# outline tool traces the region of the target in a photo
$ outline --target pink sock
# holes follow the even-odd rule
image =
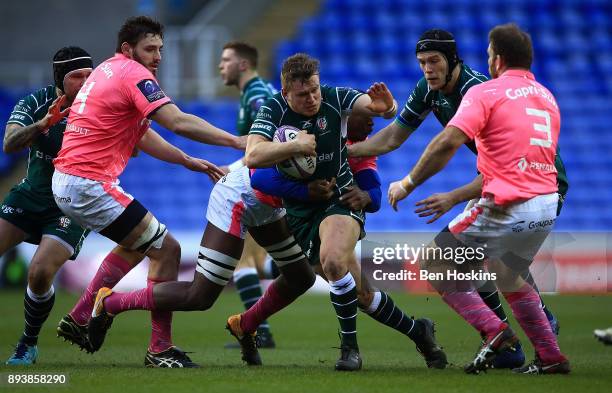
[[[281,296],[276,286],[274,281],[267,289],[263,296],[252,306],[247,311],[242,314],[241,323],[240,322],[241,328],[245,333],[253,333],[262,322],[275,313],[284,308],[295,300]]]
[[[149,347],[149,351],[155,353],[161,352],[173,346],[172,339],[172,312],[168,311],[158,311],[152,310],[151,312],[152,332]],[[167,280],[159,280],[147,279],[148,287],[151,287],[151,300],[153,303],[152,286]]]
[[[566,360],[565,356],[561,353],[555,336],[551,329],[550,325],[542,308],[540,298],[536,291],[529,284],[525,284],[518,292],[504,293],[504,296],[510,305],[514,315],[533,345],[537,354],[544,364],[548,364],[557,362],[561,362]]]
[[[442,299],[471,325],[481,333],[490,338],[499,332],[500,328],[504,324],[488,306],[484,302],[477,292],[471,291],[469,292],[446,292],[442,294]]]
[[[112,315],[116,315],[124,311],[133,310],[154,310],[153,291],[153,285],[149,285],[145,288],[131,292],[123,293],[115,292],[106,298],[104,300],[104,306],[106,311]]]
[[[113,288],[133,267],[122,257],[111,252],[105,258],[92,280],[89,284],[79,300],[70,313],[71,316],[77,324],[82,325],[87,324],[92,312],[95,299],[98,290],[103,287]]]

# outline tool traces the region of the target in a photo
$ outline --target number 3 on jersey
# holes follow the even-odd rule
[[[530,145],[540,146],[548,148],[552,146],[551,128],[551,119],[550,115],[547,111],[531,108],[526,108],[527,115],[539,117],[544,119],[546,124],[537,123],[533,122],[533,127],[535,131],[546,133],[546,139],[534,138],[530,138]]]
[[[84,110],[87,98],[91,91],[91,90],[95,84],[95,82],[88,82],[90,83],[85,83],[79,91],[75,99],[77,102],[80,101],[80,105],[77,112],[80,114],[82,114]]]

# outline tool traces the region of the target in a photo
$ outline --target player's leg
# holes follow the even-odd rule
[[[484,337],[484,341],[481,352],[488,356],[476,359],[477,363],[466,366],[466,372],[477,372],[489,366],[499,352],[513,346],[518,340],[506,323],[502,322],[499,318],[483,301],[472,282],[468,281],[459,281],[446,278],[441,280],[430,280],[431,285],[439,292],[443,300],[458,314],[462,317]],[[436,252],[428,252],[419,260],[420,268],[432,273],[441,273],[443,277],[449,277],[448,272],[457,271],[458,264],[453,260],[444,259],[443,254]],[[456,238],[454,234],[447,229],[437,235],[434,241],[428,245],[427,249],[431,250],[444,249],[462,249],[479,247],[480,243],[464,243]],[[451,222],[452,227],[461,223],[460,227],[464,228],[463,239],[470,240],[466,237],[470,230],[476,230],[478,223],[473,219],[479,215],[480,207],[474,206],[475,212],[464,212]],[[464,263],[471,269],[477,271],[482,262],[475,260]],[[466,221],[466,217],[471,217],[473,227]],[[487,352],[483,352],[486,348]]]
[[[536,360],[531,364],[514,370],[523,373],[566,373],[570,371],[569,363],[560,350],[556,337],[544,312],[541,307],[539,295],[535,289],[521,277],[521,273],[527,270],[551,229],[556,216],[557,204],[557,194],[539,196],[520,204],[516,209],[512,218],[516,221],[543,223],[536,232],[530,228],[526,228],[521,232],[516,233],[510,232],[501,236],[499,245],[500,255],[489,263],[489,269],[498,274],[498,283],[512,310],[515,317],[532,343],[536,351]]]
[[[243,239],[227,233],[209,222],[203,236],[194,279],[190,282],[174,281],[168,281],[148,286],[143,289],[126,293],[112,292],[105,287],[97,297],[95,307],[99,316],[91,319],[89,329],[92,346],[102,346],[106,333],[103,324],[121,312],[131,310],[149,310],[157,312],[206,310],[212,306],[231,277],[235,266],[242,251]],[[148,351],[144,363],[149,367],[197,367],[185,353],[173,346],[159,353]],[[167,363],[169,358],[173,359],[171,364]],[[103,326],[92,330],[93,326]]]
[[[266,253],[264,249],[257,244],[249,234],[247,234],[242,255],[233,276],[234,282],[236,289],[245,308],[248,309],[260,299],[262,295],[262,291],[261,284],[258,272],[258,266],[262,265],[266,257]],[[261,348],[275,348],[275,342],[270,331],[270,327],[268,321],[264,320],[258,328],[257,333],[259,337],[259,344]],[[230,343],[225,347],[234,347],[236,343]]]
[[[0,257],[9,250],[25,240],[28,234],[22,229],[11,222],[0,216]]]
[[[537,374],[560,373],[570,373],[570,368],[568,360],[561,352],[556,337],[544,312],[541,307],[539,293],[521,277],[520,272],[515,270],[506,263],[497,260],[489,262],[489,270],[496,273],[502,283],[504,296],[509,304],[516,319],[535,348],[536,358],[532,364],[513,369],[516,373]]]
[[[91,351],[89,340],[87,334],[87,325],[92,313],[95,300],[98,290],[103,287],[113,288],[132,268],[142,261],[144,255],[136,251],[129,250],[119,245],[117,245],[104,259],[93,278],[71,311],[60,320],[57,329],[58,336],[74,344],[89,352]]]
[[[234,236],[225,232],[209,222],[205,230],[201,243],[201,247],[193,281],[169,281],[148,286],[140,290],[125,293],[119,292],[108,293],[104,298],[98,297],[97,304],[104,309],[105,313],[113,316],[129,310],[184,311],[207,310],[212,306],[231,277],[243,246],[243,239]]]
[[[107,183],[83,178],[56,171],[53,176],[52,187],[58,206],[62,211],[87,229],[93,230],[114,241],[125,248],[149,256],[153,263],[149,278],[157,281],[177,279],[180,254],[180,246],[172,236],[168,236],[167,228],[161,223],[138,202],[114,183]],[[153,313],[152,317],[154,326],[149,349],[158,351],[164,347],[171,348],[171,313],[157,314]],[[108,329],[111,324],[104,324],[96,328]],[[93,317],[96,310],[94,306]]]
[[[104,289],[98,295],[95,309],[99,308],[100,313],[103,317],[97,319],[94,325],[94,317],[90,323],[90,339],[101,345],[106,331],[102,320],[109,315],[105,310],[108,297],[108,307],[111,313],[132,309],[154,309],[160,312],[173,309],[186,310],[206,309],[212,305],[220,292],[230,278],[241,254],[246,227],[242,223],[244,211],[244,205],[241,200],[240,182],[229,175],[226,182],[216,184],[210,196],[207,214],[208,224],[203,237],[198,264],[193,282],[176,282],[165,284],[150,285],[145,289],[127,294],[117,294],[111,295],[111,291]],[[100,329],[91,329],[95,324]],[[123,302],[121,296],[128,297]]]
[[[305,292],[314,284],[315,278],[314,273],[296,240],[290,231],[285,219],[281,219],[265,225],[248,228],[255,241],[276,261],[280,274],[270,285],[267,290],[264,298],[251,307],[243,315],[241,327],[247,333],[253,332],[253,326],[258,326],[258,322],[279,311],[291,303]]]
[[[494,282],[488,280],[481,285],[478,289],[478,293],[485,302],[496,314],[502,321],[507,322],[507,316],[501,302],[498,289]],[[508,351],[504,356],[497,357],[494,368],[512,368],[517,367],[518,362],[522,365],[524,361],[524,354],[519,343],[517,346],[517,352]],[[544,302],[540,295],[542,307],[554,332],[558,335],[559,331],[559,324],[557,319]],[[522,273],[522,277],[539,293],[539,290],[532,277],[531,273],[528,269]],[[469,210],[478,201],[475,199],[468,202],[466,206],[465,210]],[[562,200],[560,196],[560,201],[557,208],[557,216],[559,215],[562,205]]]
[[[426,363],[429,368],[435,368],[444,369],[448,363],[446,356],[439,345],[436,343],[435,336],[434,323],[428,318],[414,319],[407,316],[404,312],[393,300],[390,295],[383,291],[372,286],[369,282],[366,277],[361,274],[361,267],[355,256],[350,263],[349,268],[355,280],[356,284],[359,304],[359,308],[368,315],[378,322],[400,332],[410,338],[415,344],[418,351],[424,356]]]
[[[340,325],[341,349],[341,355],[336,364],[336,370],[343,371],[352,371],[361,369],[361,359],[357,339],[357,314],[358,304],[356,284],[354,278],[350,272],[349,267],[356,243],[359,237],[361,229],[359,224],[352,216],[335,214],[324,218],[319,227],[319,235],[321,243],[320,250],[320,261],[324,272],[329,281],[330,287],[330,298]]]
[[[55,295],[52,283],[56,273],[59,269],[72,254],[73,250],[68,249],[69,245],[49,237],[43,237],[31,261],[28,272],[28,284],[24,299],[24,330],[14,353],[7,363],[24,365],[35,363],[38,353],[37,344],[40,331],[54,305]]]
[[[528,269],[521,273],[521,277],[531,286],[537,291],[540,297],[541,306],[551,326],[551,328],[556,335],[559,335],[560,327],[559,321],[549,308],[544,302],[541,296],[539,288],[535,282],[530,270]]]

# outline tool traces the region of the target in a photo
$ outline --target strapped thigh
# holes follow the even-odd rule
[[[196,271],[202,274],[211,281],[219,285],[223,286],[227,285],[232,276],[236,266],[239,260],[214,250],[202,246],[199,253]]]
[[[264,247],[268,253],[274,260],[278,267],[282,267],[289,264],[306,258],[299,245],[292,234],[288,238],[278,243]]]

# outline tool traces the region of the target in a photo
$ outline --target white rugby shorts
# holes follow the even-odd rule
[[[505,260],[510,254],[516,257],[524,263],[531,262],[554,225],[557,215],[558,194],[555,192],[550,194],[537,196],[526,201],[505,206],[495,205],[492,198],[481,198],[472,206],[454,218],[448,226],[451,233],[466,246],[473,247],[484,247],[486,257]]]
[[[280,220],[286,213],[284,208],[276,208],[262,202],[258,199],[250,184],[249,170],[246,166],[229,173],[216,183],[210,195],[206,217],[209,222],[225,232],[240,238],[245,238],[248,227],[256,227]]]
[[[114,183],[103,182],[63,173],[55,170],[52,180],[52,189],[55,201],[62,212],[76,221],[80,226],[98,233],[115,221],[125,210],[134,198],[120,187],[118,181]]]

